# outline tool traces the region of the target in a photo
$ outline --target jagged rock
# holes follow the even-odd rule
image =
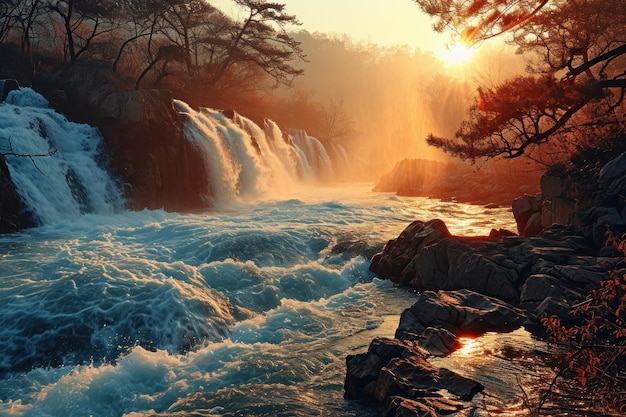
[[[456,335],[444,328],[440,328],[428,327],[418,334],[411,334],[409,338],[417,341],[419,345],[431,354],[435,356],[445,356],[458,349],[461,345]],[[406,332],[403,337],[407,338]]]
[[[437,415],[454,413],[466,407],[462,401],[469,401],[477,393],[485,389],[482,385],[448,370],[435,367],[426,360],[427,354],[412,342],[380,338],[375,338],[366,353],[348,356],[346,361],[347,369],[345,384],[345,398],[352,399],[373,400],[386,407],[385,415],[395,416],[404,415]],[[449,395],[443,396],[441,390],[447,391]]]
[[[438,417],[438,413],[432,408],[421,402],[397,396],[390,398],[390,402],[384,414],[385,417]]]
[[[440,388],[438,368],[428,363],[424,358],[417,356],[405,358],[393,358],[384,366],[380,370],[375,392],[375,397],[379,402],[384,403],[385,399],[394,396],[399,396],[407,398],[417,398],[435,396]]]
[[[504,256],[498,245],[499,240],[483,238],[455,238],[441,241],[424,248],[416,255],[402,272],[402,282],[409,282],[413,288],[424,290],[454,290],[465,288],[508,301],[514,301],[518,299],[518,282],[520,278],[517,264]]]
[[[449,392],[457,396],[464,401],[470,401],[475,395],[483,390],[484,386],[481,384],[468,378],[463,377],[445,368],[440,368],[439,373],[439,381],[442,387],[446,389]]]
[[[526,318],[523,312],[500,300],[467,290],[457,291],[426,291],[418,295],[416,302],[402,313],[396,333],[396,338],[412,340],[418,335],[423,334],[425,330],[432,327],[440,329],[444,329],[457,336],[477,336],[489,331],[511,331],[517,328],[524,322]]]
[[[6,163],[4,155],[0,154],[0,233],[9,233],[17,231],[23,228],[33,226],[34,222],[30,214],[25,211],[20,198],[10,177],[10,173]]]
[[[402,275],[403,270],[420,250],[441,240],[452,236],[442,220],[431,220],[427,222],[417,221],[412,222],[397,238],[389,241],[380,253],[376,254],[372,259],[369,269],[378,274],[378,276],[384,279],[388,278],[395,282],[408,285],[410,281],[403,280]]]
[[[380,370],[393,358],[404,357],[418,357],[422,359],[426,357],[426,352],[410,341],[404,341],[381,338],[375,338],[370,344],[367,352],[355,355],[347,355],[346,360],[347,370],[344,385],[345,390],[344,397],[347,399],[371,399],[376,398],[375,392]]]

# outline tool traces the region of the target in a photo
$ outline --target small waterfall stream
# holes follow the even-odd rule
[[[50,108],[47,101],[32,89],[24,88],[10,92],[6,100],[0,104],[0,145],[6,157],[11,178],[24,203],[31,211],[39,224],[48,224],[62,219],[66,219],[86,213],[109,214],[123,210],[124,202],[116,183],[103,164],[101,148],[101,137],[98,130],[88,125],[71,122]]]

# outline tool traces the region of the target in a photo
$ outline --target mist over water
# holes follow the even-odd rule
[[[487,234],[491,228],[514,228],[510,211],[372,192],[370,183],[330,183],[324,176],[337,165],[319,143],[301,132],[284,138],[269,121],[262,129],[243,118],[232,120],[211,109],[196,111],[180,101],[174,104],[186,117],[186,136],[203,150],[214,182],[216,209],[190,215],[157,211],[126,212],[111,178],[97,153],[98,133],[91,127],[71,124],[41,104],[32,105],[39,97],[24,91],[0,107],[2,129],[10,129],[16,150],[23,142],[39,143],[37,153],[53,145],[58,151],[44,162],[11,158],[8,164],[23,163],[24,188],[18,190],[50,189],[69,209],[63,212],[48,198],[27,200],[41,223],[38,227],[0,237],[0,416],[111,416],[254,415],[259,416],[368,415],[360,404],[342,400],[346,354],[363,351],[374,336],[393,336],[400,311],[412,304],[412,293],[377,278],[368,271],[370,257],[415,219],[443,218],[455,234]],[[47,133],[55,127],[72,134],[23,137],[28,132],[41,130],[27,121],[40,119]],[[92,191],[110,189],[103,201],[91,196]],[[67,178],[71,166],[81,187]],[[99,173],[86,179],[82,170]]]

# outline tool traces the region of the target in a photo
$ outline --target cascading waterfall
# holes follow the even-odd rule
[[[315,175],[320,178],[327,180],[333,177],[333,169],[331,160],[322,143],[317,139],[308,135],[302,130],[294,129],[290,131],[290,136],[293,142],[300,152],[304,161],[306,161],[306,165],[309,169],[309,175]]]
[[[24,88],[10,92],[5,102],[0,103],[0,143],[2,153],[6,154],[7,163],[12,180],[21,197],[39,224],[47,224],[86,213],[109,214],[122,210],[124,206],[124,202],[115,182],[107,170],[100,165],[101,154],[100,150],[101,138],[99,131],[89,125],[72,123],[49,107],[47,101],[32,89]]]
[[[211,180],[213,193],[211,205],[229,204],[285,194],[296,189],[303,183],[325,182],[333,179],[333,166],[329,156],[321,142],[302,131],[292,131],[286,139],[276,123],[267,119],[262,128],[249,119],[235,113],[228,116],[217,110],[202,108],[198,112],[182,101],[175,100],[174,105],[178,112],[186,116],[185,131],[187,139],[198,145],[202,151]]]

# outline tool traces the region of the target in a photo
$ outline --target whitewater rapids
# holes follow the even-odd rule
[[[0,133],[13,138],[12,146],[33,146],[32,152],[43,153],[52,147],[58,151],[48,159],[35,161],[6,157],[11,169],[40,226],[0,237],[0,416],[183,416],[196,415],[246,416],[367,416],[370,411],[342,398],[346,354],[363,351],[374,336],[393,336],[399,314],[414,301],[411,292],[378,279],[368,269],[370,257],[414,220],[444,219],[452,233],[467,235],[486,234],[493,228],[515,228],[511,211],[371,192],[372,184],[346,183],[325,186],[308,181],[286,189],[283,195],[245,200],[242,196],[259,185],[254,179],[273,174],[262,171],[251,177],[236,163],[225,161],[232,149],[222,153],[218,163],[231,163],[229,172],[250,186],[245,193],[226,188],[222,190],[227,201],[218,209],[192,214],[124,210],[115,182],[98,162],[99,132],[87,126],[71,124],[55,113],[37,96],[28,91],[12,95],[6,104],[0,104]],[[290,157],[301,172],[314,166],[300,147],[307,143],[309,153],[323,154],[316,141],[298,136],[294,148],[258,143]],[[191,140],[199,140],[204,115],[196,114],[179,102],[179,110],[189,112]],[[217,114],[215,122],[241,136],[241,131]],[[329,170],[326,159],[316,157],[318,169]],[[239,149],[241,157],[249,157],[251,150]]]

